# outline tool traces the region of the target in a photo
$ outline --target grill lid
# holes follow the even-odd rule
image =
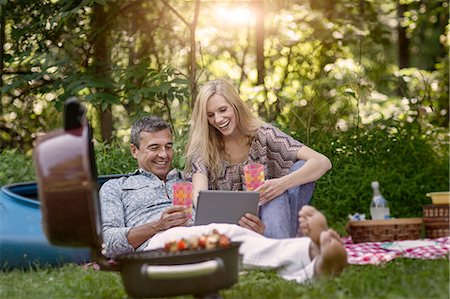
[[[57,129],[38,139],[34,150],[33,157],[36,171],[39,196],[41,204],[44,231],[50,243],[61,246],[88,247],[100,251],[102,246],[102,232],[100,205],[98,195],[97,173],[92,142],[92,133],[85,115],[85,109],[76,98],[70,98],[65,102],[64,121],[64,129]]]

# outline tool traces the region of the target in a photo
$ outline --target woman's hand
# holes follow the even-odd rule
[[[242,227],[249,229],[256,232],[260,234],[263,234],[265,230],[265,226],[259,217],[250,213],[246,213],[245,215],[241,217],[238,224]]]
[[[263,205],[269,202],[275,198],[279,196],[287,190],[283,183],[281,178],[278,178],[274,179],[266,180],[262,185],[258,186],[259,187],[254,190],[260,193],[259,204],[259,205]]]

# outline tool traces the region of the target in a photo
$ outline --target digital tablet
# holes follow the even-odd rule
[[[204,225],[212,223],[223,223],[238,224],[239,219],[247,213],[251,213],[258,216],[258,208],[259,192],[239,191],[206,190],[205,190],[200,192],[197,200],[196,215],[194,225]]]

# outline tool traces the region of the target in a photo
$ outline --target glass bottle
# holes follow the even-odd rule
[[[371,184],[373,191],[373,196],[370,208],[370,211],[372,220],[385,220],[390,219],[390,212],[387,201],[385,199],[381,194],[379,188],[379,181],[375,181],[371,183]]]

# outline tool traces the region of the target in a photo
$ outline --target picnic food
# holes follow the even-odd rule
[[[228,247],[231,243],[230,238],[224,234],[219,233],[215,228],[212,232],[198,236],[194,236],[187,238],[183,238],[179,240],[175,240],[171,241],[165,243],[164,250],[167,252],[174,252],[188,250],[212,249],[219,248],[224,248]]]

